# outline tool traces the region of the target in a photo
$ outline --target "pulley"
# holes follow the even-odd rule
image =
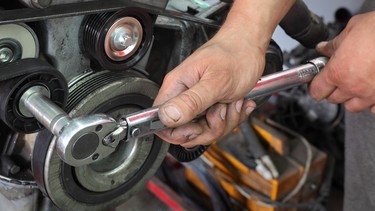
[[[153,28],[153,19],[149,14],[138,8],[126,8],[114,13],[102,13],[88,16],[83,23],[83,44],[86,51],[93,58],[105,69],[119,71],[125,70],[136,64],[146,53],[152,41]]]
[[[3,25],[0,25],[0,64],[6,62],[12,62],[20,59],[31,58],[36,58],[39,53],[39,45],[38,40],[34,32],[30,27],[25,24],[7,24]]]
[[[153,176],[167,153],[169,144],[152,135],[120,143],[114,152],[106,158],[91,164],[78,167],[72,167],[63,162],[55,152],[56,138],[48,130],[44,130],[38,134],[34,148],[32,164],[32,171],[40,188],[58,207],[68,210],[107,210],[121,204],[144,187],[145,183]],[[91,72],[78,76],[69,83],[69,95],[66,110],[72,118],[97,113],[105,113],[118,120],[125,114],[135,112],[142,109],[150,107],[158,91],[158,86],[154,83],[135,73],[125,72],[114,73],[109,71],[102,71],[95,73]]]
[[[67,96],[67,87],[65,77],[58,71],[46,62],[39,59],[23,59],[10,63],[5,63],[0,65],[0,114],[0,118],[13,130],[19,132],[30,133],[38,131],[44,127],[38,121],[27,113],[26,109],[21,106],[20,101],[23,94],[31,87],[40,87],[51,100],[53,102],[60,107],[64,108]]]

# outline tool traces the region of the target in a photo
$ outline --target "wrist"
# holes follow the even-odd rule
[[[243,43],[247,43],[246,42],[253,46],[256,46],[265,51],[276,27],[280,21],[285,15],[296,0],[286,0],[282,1],[266,0],[261,1],[255,0],[236,0],[231,9],[224,24],[215,37],[218,39],[235,39],[231,41]]]

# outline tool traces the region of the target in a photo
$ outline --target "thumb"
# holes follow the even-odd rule
[[[159,113],[159,117],[162,123],[169,127],[176,127],[184,124],[191,121],[193,119],[199,114],[201,113],[218,101],[217,99],[220,94],[220,89],[215,88],[215,81],[211,79],[212,80],[201,80],[195,85],[191,88],[183,92],[160,106]]]

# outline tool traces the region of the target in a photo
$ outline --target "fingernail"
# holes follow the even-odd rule
[[[196,138],[197,137],[199,136],[196,134],[191,134],[187,136],[188,140],[192,140]]]
[[[169,105],[164,108],[164,110],[166,115],[174,121],[176,122],[181,118],[181,114],[179,110],[174,106],[173,105]]]
[[[240,113],[242,108],[243,102],[243,100],[240,100],[236,102],[235,107],[238,113]]]
[[[245,111],[246,115],[249,115],[254,111],[255,107],[247,107]]]
[[[225,120],[227,111],[226,107],[222,107],[224,108],[221,108],[220,112],[220,116],[222,120]]]
[[[318,49],[323,48],[325,47],[323,46],[326,46],[328,42],[326,41],[325,41],[318,43],[316,46],[316,48],[320,48]]]

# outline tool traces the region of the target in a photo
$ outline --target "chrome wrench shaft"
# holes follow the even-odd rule
[[[245,99],[255,99],[273,94],[274,93],[294,87],[303,84],[310,82],[324,67],[328,60],[324,57],[320,57],[309,61],[305,64],[279,72],[267,75],[260,78],[253,90],[250,91],[245,97]],[[140,137],[154,133],[165,128],[165,127],[160,121],[158,115],[159,106],[157,106],[140,111],[139,112],[127,115],[124,118],[127,124],[128,131],[127,136],[127,140]]]
[[[294,87],[303,84],[310,82],[324,67],[328,60],[324,57],[320,57],[309,61],[305,64],[286,70],[272,74],[267,75],[260,78],[253,90],[250,91],[245,97],[245,99],[255,99],[259,97],[267,96],[274,93]]]

